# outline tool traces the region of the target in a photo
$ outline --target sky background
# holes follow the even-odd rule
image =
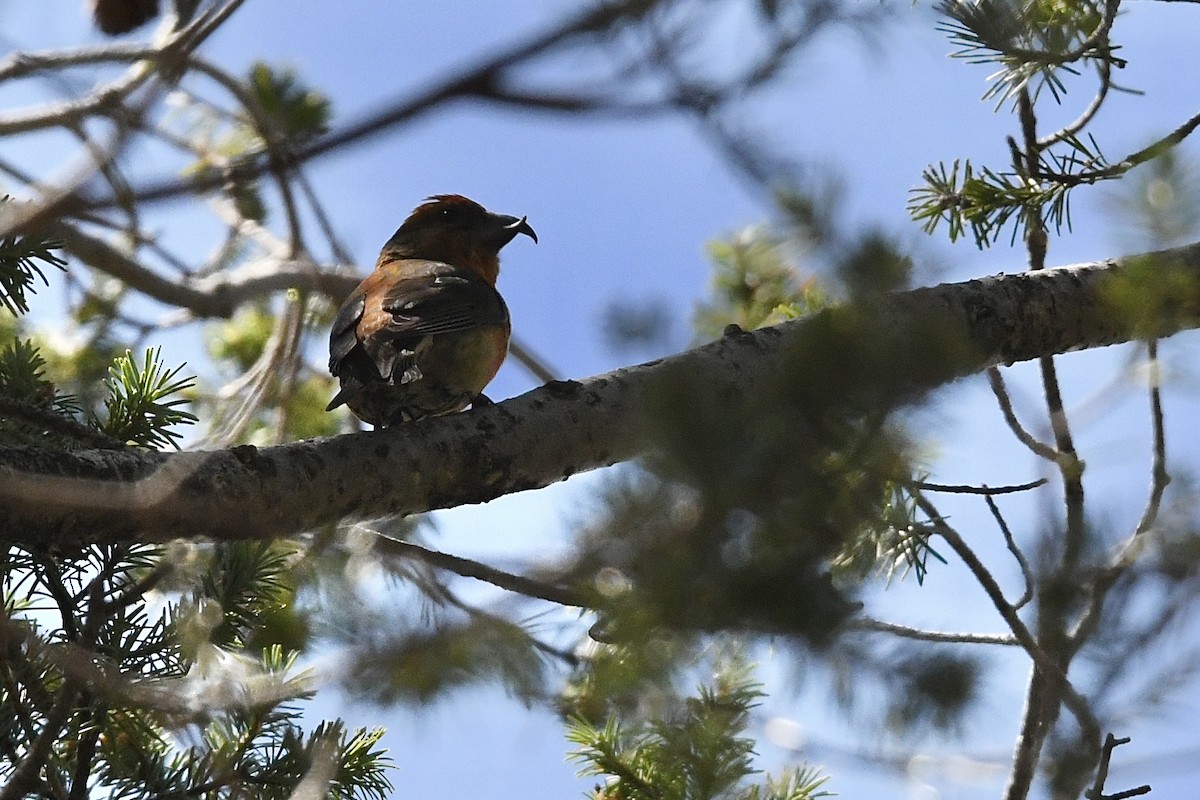
[[[320,160],[306,171],[363,270],[411,208],[429,194],[462,193],[499,212],[528,216],[541,242],[515,242],[505,250],[500,285],[511,309],[516,334],[565,377],[585,378],[656,354],[614,351],[601,335],[605,311],[613,302],[663,301],[673,318],[671,350],[687,346],[689,313],[709,285],[704,243],[771,218],[770,198],[730,169],[691,120],[669,116],[635,120],[525,113],[460,102],[381,137]],[[913,245],[919,284],[958,280],[1023,269],[1022,250],[1002,243],[987,251],[924,235],[904,208],[926,165],[963,157],[1002,168],[1014,119],[980,99],[991,69],[947,58],[951,47],[924,6],[900,3],[900,19],[873,42],[847,30],[830,31],[799,57],[779,82],[746,104],[747,121],[778,149],[845,181],[845,223],[879,226]],[[291,66],[334,101],[334,128],[554,23],[577,7],[563,2],[329,2],[325,0],[249,0],[203,49],[204,55],[240,75],[256,60]],[[370,708],[328,692],[312,704],[313,716],[341,716],[352,726],[387,725],[398,797],[576,797],[592,783],[575,777],[559,722],[548,711],[526,709],[494,690],[472,688],[424,710]],[[997,659],[967,739],[930,740],[931,755],[965,752],[993,765],[932,762],[903,774],[852,759],[855,728],[839,718],[823,680],[795,683],[794,653],[782,648],[762,652],[762,676],[782,689],[759,711],[753,732],[803,730],[802,756],[830,768],[832,790],[844,797],[994,797],[1006,774],[1027,667],[1020,658]],[[1140,511],[1149,474],[1148,420],[1142,386],[1122,370],[1135,351],[1115,348],[1058,360],[1088,470],[1092,508],[1117,530],[1129,530]],[[1139,149],[1196,112],[1200,71],[1195,44],[1200,8],[1188,3],[1135,2],[1113,30],[1130,64],[1116,80],[1145,94],[1114,96],[1095,129],[1109,158]],[[505,567],[561,554],[603,475],[591,473],[554,487],[437,515],[437,547]],[[1041,467],[1006,434],[984,381],[972,378],[940,393],[937,404],[914,415],[914,424],[927,434],[933,480],[956,483],[1019,483],[1041,475]],[[1192,797],[1200,748],[1199,696],[1193,686],[1157,718],[1118,732],[1135,740],[1119,752],[1111,786],[1154,782],[1156,798]],[[941,629],[1000,631],[1000,623],[973,582],[954,562],[935,571],[922,589],[909,582],[881,591],[873,608],[888,620]],[[99,40],[78,4],[16,0],[0,7],[0,55],[14,46],[39,50]],[[1110,189],[1078,192],[1073,231],[1052,241],[1048,263],[1065,264],[1111,256],[1140,246],[1112,219]],[[1195,333],[1167,342],[1167,418],[1172,441],[1195,441],[1198,349]],[[977,533],[984,558],[1003,552],[982,504],[949,499],[941,507],[961,529]],[[188,220],[191,200],[162,209],[163,236],[205,252],[213,245]],[[536,388],[537,381],[511,360],[487,392],[496,401]],[[1030,531],[1058,496],[1049,492],[1039,501],[1004,504],[1014,529]],[[1013,376],[1016,404],[1032,420],[1041,402],[1032,370],[1018,368]],[[717,52],[732,58],[745,32],[733,18],[717,40]],[[0,110],[38,99],[38,86],[0,92]],[[785,736],[761,748],[765,766],[788,759]],[[1083,80],[1062,111],[1066,121],[1091,97]],[[194,357],[195,339],[177,341],[168,363]],[[1179,472],[1195,471],[1196,452],[1180,446]],[[141,153],[138,168],[154,172],[154,153]],[[13,145],[19,157],[42,146],[32,141]],[[570,64],[544,67],[549,82]]]

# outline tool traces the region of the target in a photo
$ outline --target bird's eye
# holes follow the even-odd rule
[[[477,221],[477,218],[483,216],[476,209],[468,207],[457,207],[444,208],[440,210],[441,219],[445,222],[454,225],[470,225]]]

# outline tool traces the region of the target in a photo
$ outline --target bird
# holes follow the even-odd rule
[[[92,15],[97,26],[105,35],[116,36],[129,32],[151,20],[160,13],[158,0],[91,0],[90,4]]]
[[[341,386],[325,411],[345,405],[361,420],[378,428],[445,414],[492,403],[482,392],[506,357],[511,328],[508,308],[495,286],[499,270],[499,251],[520,233],[537,242],[537,235],[525,218],[494,213],[462,195],[447,194],[431,196],[413,210],[383,247],[373,272],[361,282],[340,307],[331,327],[329,369]]]

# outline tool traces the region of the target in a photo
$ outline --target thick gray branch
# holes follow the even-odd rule
[[[945,285],[895,294],[856,318],[837,308],[755,333],[737,333],[676,356],[576,382],[556,382],[496,406],[390,429],[258,449],[247,446],[212,452],[158,453],[104,450],[73,452],[19,448],[0,449],[0,528],[9,540],[41,543],[191,537],[238,539],[286,536],[342,520],[410,513],[483,502],[505,494],[543,487],[576,473],[635,458],[652,447],[646,402],[668,376],[683,377],[715,398],[754,397],[772,384],[798,349],[819,347],[831,375],[848,370],[839,333],[847,319],[879,331],[878,347],[889,353],[933,352],[938,358],[915,369],[905,363],[888,380],[888,395],[908,398],[990,366],[1074,350],[1104,346],[1200,326],[1200,244],[1159,254],[1147,281],[1144,256]],[[1162,324],[1151,332],[1143,328],[1147,318],[1113,300],[1128,295],[1130,286],[1154,283],[1159,270],[1172,270],[1170,308],[1153,315]]]

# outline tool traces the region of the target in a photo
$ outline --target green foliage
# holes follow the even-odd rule
[[[45,361],[38,349],[28,340],[14,339],[11,345],[0,351],[0,394],[6,398],[39,407],[50,408],[56,405],[61,406],[70,401],[57,396],[54,384],[45,377]]]
[[[114,338],[112,327],[107,322],[98,322],[89,329],[83,327],[73,328],[66,337],[49,333],[36,335],[33,340],[45,360],[48,374],[54,376],[60,392],[70,394],[86,415],[98,418],[106,401],[111,398],[108,387],[111,368],[125,353],[128,348]]]
[[[276,542],[245,542],[221,544],[212,549],[210,563],[193,598],[194,606],[202,609],[210,600],[220,612],[215,615],[220,623],[206,631],[205,641],[220,647],[244,648],[254,632],[260,628],[265,615],[280,608],[291,599],[293,589],[289,567],[297,556],[297,547],[289,541]]]
[[[813,278],[802,280],[797,270],[786,260],[787,240],[764,228],[753,228],[729,239],[711,242],[706,249],[714,268],[710,300],[701,303],[695,310],[693,324],[701,338],[717,337],[731,323],[748,330],[777,323],[822,307],[826,301],[824,293]]]
[[[203,155],[183,172],[188,175],[209,175],[218,172],[224,176],[222,190],[242,218],[262,223],[268,217],[268,209],[259,178],[247,176],[246,171],[238,168],[252,163],[265,153],[272,159],[281,158],[283,150],[300,146],[325,133],[332,117],[332,104],[325,95],[305,85],[294,70],[275,68],[256,60],[245,79],[242,93],[246,107],[241,113],[231,118],[214,112],[203,103],[189,106],[189,136],[207,142],[195,149]]]
[[[241,307],[230,320],[211,324],[205,329],[208,354],[216,361],[222,375],[244,376],[234,380],[239,389],[230,395],[227,388],[218,393],[198,396],[196,410],[208,419],[210,430],[221,430],[227,425],[238,427],[237,441],[259,444],[332,435],[339,431],[344,418],[323,412],[334,383],[326,371],[309,369],[289,347],[280,347],[280,336],[284,336],[279,317],[264,303]],[[323,317],[321,303],[314,302],[305,307],[305,326],[325,327],[332,321]],[[287,299],[289,303],[304,303],[297,293]],[[244,379],[247,373],[256,376],[251,382]],[[252,399],[240,405],[248,396]]]
[[[1000,68],[991,76],[992,84],[983,99],[995,99],[998,105],[1013,100],[1020,91],[1032,86],[1035,97],[1042,88],[1048,89],[1057,101],[1067,90],[1060,72],[1079,73],[1075,63],[1096,61],[1124,66],[1114,55],[1115,48],[1106,39],[1116,4],[1086,0],[941,0],[936,9],[948,19],[939,26],[959,49],[952,55],[974,63],[998,64]]]
[[[975,658],[942,650],[918,649],[894,659],[891,666],[894,673],[890,680],[892,685],[887,693],[887,720],[890,727],[898,733],[905,733],[927,726],[942,730],[952,730],[961,720],[978,696],[981,687],[980,664]]]
[[[997,99],[997,108],[1010,101],[1020,111],[1023,143],[1010,138],[1011,168],[976,167],[966,160],[928,167],[923,174],[923,186],[912,191],[908,211],[931,234],[945,221],[952,242],[969,232],[979,248],[992,245],[1008,230],[1013,242],[1035,229],[1050,228],[1057,232],[1070,227],[1070,195],[1073,188],[1119,177],[1133,167],[1159,155],[1186,135],[1180,131],[1118,162],[1108,162],[1092,135],[1082,135],[1110,90],[1112,69],[1124,66],[1108,36],[1119,4],[1111,2],[1066,2],[1060,0],[944,0],[936,7],[947,19],[940,27],[959,49],[954,55],[972,62],[999,64],[984,99]],[[1034,108],[1043,88],[1059,103],[1067,91],[1063,75],[1078,75],[1084,65],[1095,66],[1101,87],[1095,100],[1076,121],[1054,133],[1037,135]]]
[[[71,434],[79,430],[85,435],[92,430],[76,421],[80,410],[75,397],[59,393],[58,387],[46,377],[46,364],[39,350],[28,340],[15,338],[12,344],[0,350],[0,401],[4,402],[5,410],[0,416],[0,442],[12,444],[56,445],[66,447],[76,446],[78,437]]]
[[[865,526],[847,541],[844,547],[832,560],[832,567],[837,577],[861,580],[873,573],[879,573],[888,583],[897,576],[903,577],[911,572],[919,584],[923,584],[928,571],[928,559],[932,557],[943,564],[948,562],[929,544],[934,532],[928,525],[919,522],[915,501],[911,495],[901,484],[893,483],[886,487],[881,514],[875,524]]]
[[[891,239],[881,233],[867,231],[841,254],[834,266],[836,273],[846,287],[852,300],[863,300],[906,288],[910,282],[913,269],[913,260],[899,250]]]
[[[880,572],[886,579],[911,572],[923,584],[931,558],[931,527],[920,522],[906,487],[911,469],[907,436],[891,416],[914,401],[908,379],[947,368],[970,349],[962,331],[933,324],[900,330],[871,316],[879,294],[908,285],[913,262],[883,234],[839,231],[832,191],[781,194],[782,220],[712,244],[713,297],[696,311],[696,328],[710,338],[810,314],[812,335],[775,376],[713,387],[699,375],[675,374],[651,389],[653,455],[612,488],[605,510],[590,520],[573,573],[561,582],[586,597],[601,596],[597,643],[560,700],[585,774],[609,778],[596,798],[802,800],[825,795],[819,776],[804,768],[754,782],[753,740],[746,733],[754,703],[762,696],[746,670],[720,667],[713,684],[681,700],[673,690],[696,653],[733,633],[766,636],[800,654],[843,655],[847,620],[859,609],[850,594],[866,576]],[[411,554],[388,554],[374,537],[340,558],[321,549],[339,536],[321,530],[299,543],[173,544],[45,553],[38,549],[2,548],[6,617],[0,627],[0,751],[17,771],[32,766],[9,793],[74,798],[385,797],[390,791],[378,731],[345,732],[340,721],[302,730],[297,702],[312,691],[305,675],[295,675],[295,649],[324,637],[350,647],[345,681],[380,701],[425,700],[463,684],[497,681],[522,698],[545,700],[550,658],[575,664],[574,651],[558,651],[533,637],[528,619],[518,622],[471,607]],[[932,233],[945,221],[952,240],[968,234],[980,245],[1070,225],[1069,198],[1074,187],[1114,178],[1162,153],[1159,142],[1131,158],[1109,163],[1082,124],[1012,147],[1007,168],[937,164],[913,194],[912,215]],[[21,340],[0,355],[0,396],[47,415],[71,410],[46,373],[97,385],[97,363],[109,370],[102,429],[118,441],[143,447],[179,446],[174,427],[197,419],[181,407],[193,382],[161,364],[157,349],[138,362],[107,329],[128,307],[118,282],[92,284],[75,320],[98,331],[62,368]],[[1121,62],[1107,39],[1116,4],[1065,0],[944,0],[945,30],[966,60],[1000,65],[985,97],[1020,107],[1047,95],[1061,101],[1074,74],[1094,66],[1101,75]],[[194,171],[220,175],[229,205],[241,219],[263,222],[269,212],[261,178],[246,176],[262,166],[286,191],[290,149],[311,142],[328,129],[330,103],[289,72],[257,62],[231,92],[243,107],[235,114],[210,106],[183,139],[199,161]],[[265,435],[264,417],[278,414],[271,436],[304,437],[333,432],[336,418],[320,412],[330,384],[285,356],[262,358],[277,326],[267,303],[214,327],[211,356],[240,374],[260,367],[239,435]],[[979,693],[981,667],[971,659],[920,645],[859,654],[885,688],[875,705],[894,729],[951,728]],[[1147,333],[1194,312],[1174,300],[1189,276],[1171,265],[1150,264],[1113,288],[1109,312],[1145,315]],[[17,314],[40,277],[54,241],[25,237],[0,243],[0,301]],[[1187,179],[1157,168],[1146,185],[1147,209],[1167,209],[1189,191]],[[420,625],[380,601],[372,576],[427,602]],[[1190,580],[1195,536],[1159,541],[1177,581]],[[1146,228],[1179,238],[1195,217],[1146,213]],[[208,266],[215,272],[245,257],[243,225]],[[661,306],[623,318],[648,338],[661,320]],[[803,4],[756,0],[764,19],[792,17]],[[841,282],[850,303],[836,306],[815,278],[819,272]],[[295,324],[294,353],[302,352],[311,317]],[[1031,109],[1021,108],[1024,126],[1037,127]]]
[[[1175,150],[1168,150],[1128,176],[1112,199],[1113,220],[1122,230],[1123,243],[1138,250],[1154,249],[1177,246],[1195,239],[1200,227],[1200,170],[1197,163]]]
[[[381,641],[359,648],[352,672],[357,693],[384,702],[402,700],[427,702],[453,688],[488,682],[497,682],[519,697],[529,700],[542,694],[546,676],[544,659],[531,645],[530,634],[519,625],[491,615],[477,614],[464,622],[441,624],[431,631],[417,631],[401,637],[375,635]]]
[[[29,312],[28,295],[33,292],[36,279],[48,286],[48,281],[39,263],[64,270],[66,262],[51,251],[62,247],[61,241],[43,234],[32,233],[21,236],[9,235],[0,240],[0,302],[14,315]],[[6,198],[0,198],[0,206],[10,201]]]
[[[908,209],[915,221],[921,222],[926,233],[934,234],[943,220],[947,223],[950,241],[957,241],[969,230],[977,247],[984,248],[997,242],[1006,229],[1010,230],[1013,242],[1028,231],[1031,212],[1039,225],[1049,225],[1057,231],[1070,225],[1068,196],[1074,184],[1033,182],[1013,172],[997,172],[986,166],[977,173],[969,161],[963,162],[960,175],[960,163],[956,160],[949,169],[942,163],[926,169],[922,176],[925,186],[912,190]]]
[[[106,383],[111,397],[105,402],[107,417],[102,426],[103,431],[117,440],[150,448],[176,446],[181,434],[169,428],[177,424],[192,424],[197,420],[196,416],[179,408],[188,399],[173,396],[194,386],[194,378],[177,378],[184,365],[166,371],[159,359],[159,349],[147,349],[140,367],[127,350],[110,369],[110,378]]]
[[[264,62],[258,61],[252,65],[247,81],[248,87],[265,115],[272,125],[273,131],[291,144],[302,144],[326,132],[331,118],[331,104],[327,97],[305,85],[294,70],[273,68]]]
[[[606,777],[606,783],[597,787],[592,796],[600,800],[801,800],[829,795],[820,789],[826,779],[807,768],[789,770],[782,776],[751,785],[746,779],[760,772],[753,767],[754,740],[744,735],[751,711],[762,694],[746,668],[734,665],[720,669],[712,686],[700,686],[695,697],[687,698],[669,712],[647,719],[626,723],[614,714],[602,727],[577,718],[571,722],[567,738],[577,746],[570,759],[582,764],[581,775]]]
[[[248,369],[261,355],[269,339],[275,324],[274,316],[264,304],[241,307],[231,319],[210,326],[206,331],[208,352],[213,358],[227,362],[239,374]]]
[[[899,741],[911,742],[932,734],[961,734],[964,722],[977,707],[987,688],[985,662],[964,645],[911,641],[900,638],[847,634],[831,646],[827,661],[832,681],[832,697],[861,726],[878,725],[881,733],[891,733]]]
[[[286,544],[253,543],[211,547],[175,546],[168,550],[143,545],[94,547],[65,558],[7,546],[0,555],[6,615],[0,630],[6,657],[0,660],[0,676],[8,690],[0,694],[0,719],[22,721],[21,725],[0,725],[0,746],[15,765],[32,752],[35,740],[50,738],[42,774],[49,785],[87,787],[114,798],[196,797],[211,800],[241,795],[282,800],[292,796],[302,781],[316,782],[336,798],[384,798],[393,789],[385,773],[389,763],[377,746],[381,730],[345,732],[340,724],[323,724],[307,735],[299,728],[296,700],[312,693],[305,675],[293,676],[296,662],[279,647],[267,647],[256,660],[244,652],[243,643],[259,624],[258,611],[282,600],[292,551]],[[201,615],[209,617],[206,629],[194,624]],[[41,795],[40,777],[29,788]]]
[[[333,435],[341,431],[341,422],[338,416],[324,411],[324,407],[332,393],[333,387],[331,380],[325,373],[309,377],[294,384],[286,397],[282,400],[283,408],[286,417],[283,429],[288,440],[299,440]]]
[[[730,629],[799,635],[818,645],[826,644],[857,605],[833,582],[830,568],[843,577],[911,569],[923,581],[930,555],[929,531],[913,522],[911,501],[897,488],[910,478],[906,437],[889,412],[914,401],[903,385],[929,370],[949,367],[971,352],[962,332],[936,322],[904,331],[871,310],[879,295],[909,283],[912,264],[886,236],[876,231],[845,235],[839,223],[834,189],[816,195],[793,191],[780,196],[783,220],[710,245],[714,268],[713,298],[698,308],[695,317],[700,335],[713,336],[732,323],[745,330],[809,314],[805,343],[789,353],[776,375],[714,387],[710,375],[666,374],[652,392],[654,454],[635,478],[610,485],[603,513],[593,520],[576,556],[581,574],[614,573],[626,585],[605,608],[601,635],[620,641],[652,642],[655,628],[666,628],[678,635]],[[843,282],[851,302],[834,306],[816,279],[800,280],[801,266],[817,256]]]
[[[605,338],[615,350],[625,351],[640,347],[659,349],[667,347],[670,343],[670,334],[674,319],[671,303],[663,299],[638,301],[624,300],[612,302],[605,310],[603,325]]]
[[[1185,263],[1152,255],[1136,259],[1119,277],[1105,284],[1104,303],[1101,312],[1130,320],[1145,339],[1173,333],[1187,320],[1194,319],[1199,310],[1189,298],[1194,297],[1198,279],[1195,270]]]
[[[626,615],[615,620],[603,619],[593,628],[592,637],[607,642],[615,633],[621,641],[607,644],[593,644],[580,668],[574,671],[557,699],[562,717],[601,726],[606,718],[613,715],[625,716],[642,715],[674,700],[674,681],[682,667],[696,662],[704,645],[700,637],[677,634],[648,620],[649,625],[641,630],[633,629]]]
[[[727,419],[695,421],[696,426],[728,431],[729,441],[695,443],[696,448],[671,464],[656,464],[654,473],[642,472],[609,486],[604,512],[581,542],[574,564],[581,574],[611,573],[626,585],[606,607],[605,638],[644,643],[660,628],[685,636],[696,632],[730,630],[766,632],[802,636],[817,644],[825,642],[855,607],[834,588],[825,572],[824,555],[832,532],[824,526],[845,494],[813,502],[828,486],[814,478],[807,490],[800,475],[811,463],[789,451],[786,441],[775,454],[747,453],[744,461],[722,468],[704,448],[730,446],[747,434]],[[684,449],[675,441],[670,445],[681,453]]]
[[[299,710],[266,693],[261,698],[249,693],[243,705],[221,716],[205,727],[203,744],[187,753],[186,767],[190,784],[213,787],[204,794],[215,797],[231,790],[267,800],[284,800],[292,796],[303,782],[314,781],[313,791],[323,796],[341,799],[386,797],[393,787],[384,772],[390,763],[376,746],[384,731],[359,729],[347,735],[340,723],[321,723],[307,737],[298,726]],[[284,657],[279,649],[271,648],[263,653],[261,680],[280,677],[292,668],[292,659]],[[284,693],[297,691],[282,684]]]

